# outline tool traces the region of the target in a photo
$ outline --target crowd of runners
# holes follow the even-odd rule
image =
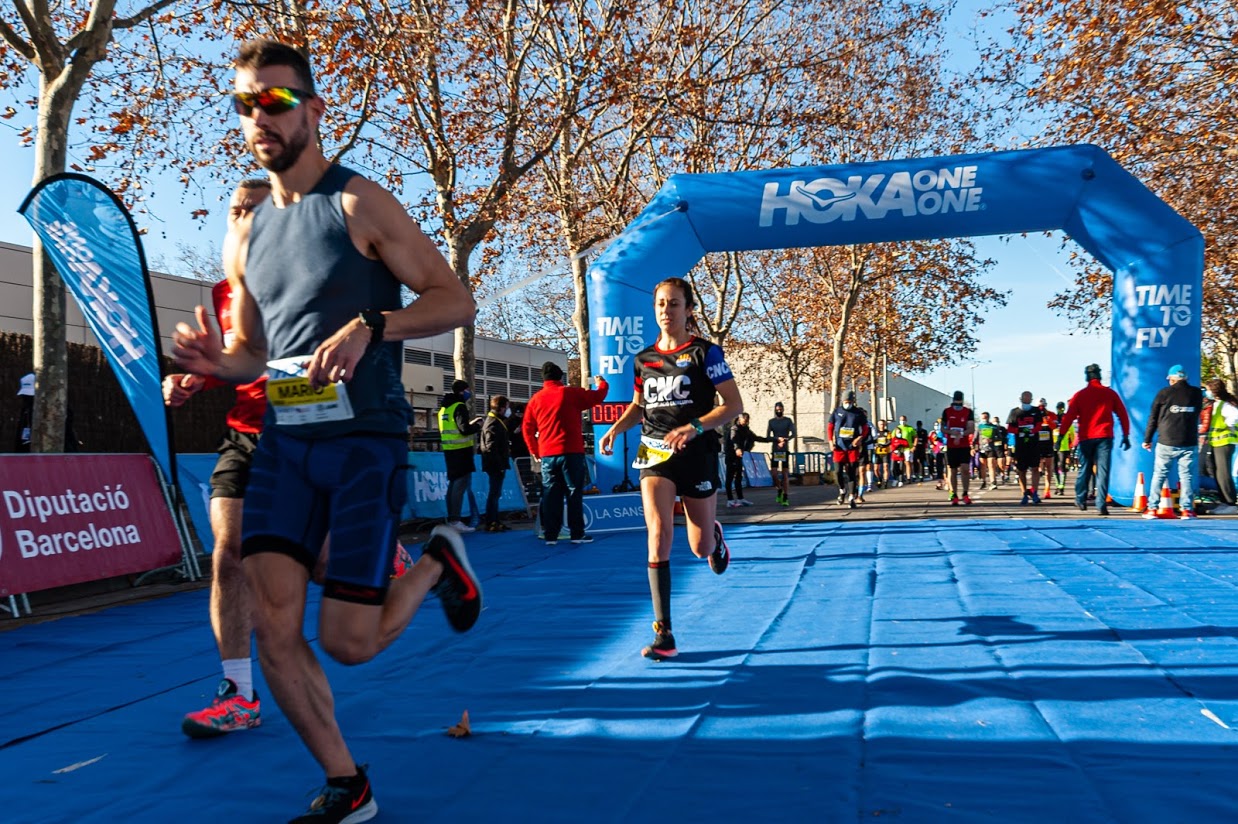
[[[978,420],[960,392],[955,392],[951,403],[934,422],[880,419],[870,423],[866,412],[856,404],[855,392],[848,392],[828,423],[826,436],[838,489],[837,504],[854,509],[877,491],[932,482],[935,490],[943,492],[948,506],[972,505],[971,490],[1017,489],[1021,505],[1039,506],[1043,501],[1068,496],[1067,477],[1081,466],[1078,422],[1067,418],[1067,402],[1058,401],[1051,409],[1045,397],[1033,404],[1031,392],[1023,392],[1018,404],[1004,414],[981,412]],[[763,436],[753,431],[748,414],[738,417],[725,430],[727,467],[727,507],[751,506],[743,491],[742,456],[759,442],[770,442],[769,462],[777,505],[790,506],[788,482],[790,440],[795,437],[795,423],[785,416],[782,403],[777,404]],[[1096,473],[1089,473],[1083,503],[1096,501]]]

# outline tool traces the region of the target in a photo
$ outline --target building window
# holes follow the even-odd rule
[[[511,364],[510,367],[510,378],[514,380],[521,380],[526,381],[530,380],[530,369],[526,366]]]
[[[452,356],[439,353],[433,353],[433,366],[454,371],[454,362]]]
[[[507,372],[508,368],[507,364],[495,361],[491,361],[486,364],[485,373],[488,377],[508,378]],[[481,372],[481,364],[479,361],[478,371]]]
[[[406,348],[404,351],[404,362],[407,363],[423,365],[432,365],[431,353],[427,351],[418,349]]]

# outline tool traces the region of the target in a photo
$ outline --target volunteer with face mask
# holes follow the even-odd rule
[[[461,532],[471,532],[475,529],[463,522],[461,518],[464,496],[470,494],[471,476],[474,470],[474,455],[475,437],[481,428],[481,418],[471,418],[468,405],[472,396],[468,382],[456,379],[452,385],[451,391],[443,395],[438,412],[438,419],[442,449],[446,465],[448,482],[447,509],[447,525]]]
[[[511,413],[507,396],[496,395],[490,398],[488,414],[482,424],[480,436],[480,446],[482,470],[488,475],[489,485],[482,529],[487,532],[498,532],[507,531],[511,528],[499,520],[499,502],[504,478],[510,462],[510,445],[506,422]]]

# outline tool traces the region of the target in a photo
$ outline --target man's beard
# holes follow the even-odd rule
[[[285,171],[294,165],[308,145],[310,137],[309,130],[303,126],[286,141],[276,135],[268,134],[264,136],[278,141],[282,148],[278,153],[264,158],[251,148],[252,153],[261,166],[271,172],[278,173]]]

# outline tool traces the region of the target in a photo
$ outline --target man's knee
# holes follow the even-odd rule
[[[362,664],[371,660],[378,653],[377,638],[370,636],[343,633],[337,634],[333,633],[321,635],[319,641],[321,646],[326,654],[338,663],[350,666]]]

